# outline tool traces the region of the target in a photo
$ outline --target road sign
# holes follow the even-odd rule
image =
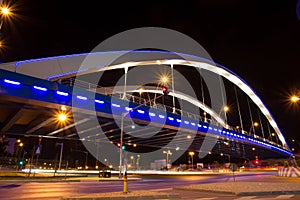
[[[35,155],[40,155],[41,153],[41,151],[42,145],[36,145]]]

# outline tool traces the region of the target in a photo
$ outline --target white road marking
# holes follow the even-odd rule
[[[234,200],[246,200],[253,199],[258,196],[246,196],[244,197],[240,197]]]
[[[279,200],[284,199],[289,199],[294,197],[294,195],[280,195],[275,198],[276,199],[281,199]]]

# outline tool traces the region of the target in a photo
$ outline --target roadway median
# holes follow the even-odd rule
[[[238,182],[223,182],[203,184],[199,184],[180,187],[172,188],[175,190],[183,190],[203,192],[221,193],[228,194],[232,194],[238,196],[250,196],[271,195],[294,194],[300,194],[300,183],[274,182]]]

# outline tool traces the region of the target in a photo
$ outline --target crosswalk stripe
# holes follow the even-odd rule
[[[151,191],[164,191],[173,190],[173,188],[163,188],[159,189],[151,189]]]
[[[253,199],[257,196],[247,196],[243,197],[240,197],[236,199],[233,200],[246,200]]]
[[[281,199],[279,200],[285,199],[289,199],[295,196],[293,195],[280,195],[275,198],[276,199]]]

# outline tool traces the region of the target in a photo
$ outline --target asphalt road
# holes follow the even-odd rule
[[[46,200],[57,200],[63,197],[73,195],[112,192],[118,192],[123,191],[123,181],[99,181],[95,180],[88,180],[75,182],[69,181],[70,182],[44,181],[37,182],[27,181],[0,181],[0,200],[27,200],[31,199]],[[233,181],[232,175],[219,175],[217,176],[170,176],[166,177],[158,176],[144,176],[139,180],[132,180],[128,181],[128,191],[137,190],[148,190],[169,192],[181,194],[182,199],[190,199],[207,200],[220,199],[224,200],[241,199],[245,200],[249,199],[300,199],[300,196],[290,195],[281,195],[258,197],[253,196],[249,197],[237,197],[232,195],[218,194],[214,193],[194,192],[174,190],[171,188],[175,187],[189,185],[193,184],[219,182]],[[246,174],[235,176],[235,181],[274,181],[267,177],[274,176],[274,173],[264,173],[262,174]]]

